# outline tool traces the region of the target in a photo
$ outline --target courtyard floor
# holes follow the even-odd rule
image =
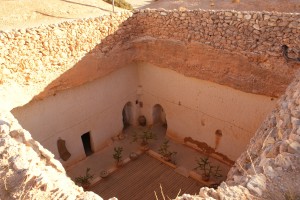
[[[133,138],[132,135],[136,132],[140,132],[148,128],[136,127],[128,127],[124,132],[125,139],[112,141],[108,143],[107,147],[87,157],[78,163],[72,166],[67,168],[67,173],[74,181],[75,177],[84,175],[87,168],[90,168],[90,172],[95,178],[91,190],[97,193],[105,199],[109,197],[115,196],[119,199],[134,199],[132,195],[137,197],[144,194],[145,198],[135,198],[138,199],[154,199],[154,190],[160,196],[160,190],[159,185],[161,184],[165,193],[171,198],[175,198],[181,188],[181,194],[186,193],[198,193],[203,184],[189,177],[189,173],[196,167],[196,159],[205,156],[194,149],[171,140],[169,141],[170,146],[169,150],[177,152],[176,157],[176,165],[175,169],[163,163],[157,159],[145,154],[140,155],[137,160],[131,161],[119,168],[115,168],[115,160],[113,159],[114,147],[123,147],[122,155],[125,160],[129,160],[128,157],[131,152],[140,152],[140,143],[132,142]],[[157,136],[155,140],[150,141],[150,148],[151,152],[157,153],[164,140],[168,139],[165,135],[166,129],[160,125],[156,125],[151,128],[152,132]],[[226,175],[231,167],[210,157],[210,162],[216,166],[220,165],[222,177],[214,182],[220,182],[226,179]],[[100,175],[102,170],[115,171],[106,178],[101,180]]]
[[[151,200],[155,199],[155,191],[158,198],[162,200],[160,185],[161,185],[165,197],[168,197],[172,199],[176,197],[178,193],[198,194],[200,190],[204,185],[191,178],[187,178],[175,172],[173,169],[159,161],[146,154],[142,154],[138,159],[127,164],[108,177],[103,179],[90,189],[92,191],[100,195],[104,199],[108,199],[114,196],[121,200]]]

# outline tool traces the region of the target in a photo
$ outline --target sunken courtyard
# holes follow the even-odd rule
[[[243,199],[296,199],[300,197],[299,157],[300,153],[300,13],[217,10],[180,10],[147,9],[121,12],[99,17],[75,20],[37,27],[0,32],[0,94],[0,144],[1,160],[0,199],[107,199],[115,197],[121,200],[134,199]]]

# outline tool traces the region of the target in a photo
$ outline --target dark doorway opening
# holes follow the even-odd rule
[[[93,152],[91,144],[90,136],[90,132],[86,132],[88,133],[83,134],[81,137],[85,152],[86,156],[91,156],[89,155],[93,154]]]
[[[123,128],[124,129],[125,129],[131,125],[132,121],[132,104],[133,103],[130,102],[126,103],[122,111]]]

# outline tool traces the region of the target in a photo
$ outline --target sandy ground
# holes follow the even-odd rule
[[[0,30],[6,30],[24,28],[61,22],[62,21],[73,20],[79,18],[88,18],[110,13],[113,10],[111,5],[101,0],[0,0]],[[240,0],[240,3],[236,3],[232,0],[159,0],[155,1],[149,0],[126,0],[132,4],[134,8],[153,8],[176,9],[180,8],[195,9],[201,8],[206,9],[223,9],[246,10],[262,10],[286,12],[300,12],[300,0]],[[116,7],[115,11],[121,11],[122,9]],[[214,6],[210,6],[213,2]]]
[[[132,142],[133,138],[132,135],[136,132],[141,131],[140,128],[134,127],[130,127],[125,131],[126,138],[122,140],[115,141],[108,146],[104,149],[95,153],[78,163],[72,166],[67,168],[67,173],[74,181],[74,177],[83,176],[87,168],[91,168],[91,172],[95,177],[99,177],[101,170],[107,170],[115,166],[115,162],[113,158],[114,147],[123,147],[123,159],[127,158],[131,152],[135,152],[139,151],[139,143]],[[169,150],[177,152],[175,159],[176,163],[176,166],[187,171],[193,170],[197,165],[195,160],[201,157],[203,158],[206,156],[193,149],[176,142],[170,140],[170,146]],[[163,142],[166,138],[165,133],[166,129],[159,125],[152,128],[153,133],[156,135],[156,139],[149,141],[150,145],[150,149],[158,153],[158,150]],[[215,166],[219,165],[222,171],[222,178],[214,181],[220,181],[225,180],[230,167],[210,157],[210,162]]]

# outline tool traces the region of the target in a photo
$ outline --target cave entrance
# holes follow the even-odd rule
[[[167,124],[166,115],[163,108],[160,104],[155,104],[157,105],[154,105],[152,114],[153,120],[153,125],[161,125],[165,127],[167,127]]]
[[[131,102],[127,102],[124,107],[122,111],[123,128],[124,129],[128,128],[132,123],[132,104]]]
[[[88,132],[84,134],[81,136],[82,141],[86,156],[91,156],[89,155],[93,154],[92,146],[91,145],[90,132]]]

